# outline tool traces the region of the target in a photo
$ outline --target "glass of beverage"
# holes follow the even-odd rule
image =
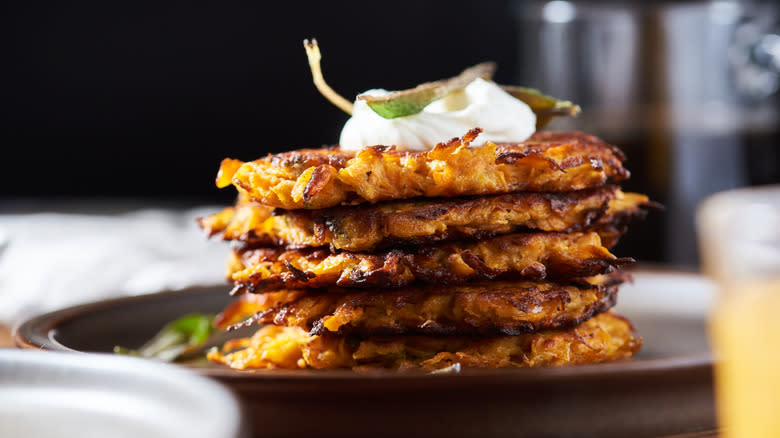
[[[766,186],[719,193],[705,200],[696,212],[703,271],[716,281],[720,291],[710,323],[710,331],[715,357],[716,401],[720,423],[725,437],[780,437],[780,186]]]

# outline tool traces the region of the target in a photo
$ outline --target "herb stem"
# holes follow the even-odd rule
[[[321,69],[321,54],[316,38],[310,41],[307,39],[303,42],[310,68],[312,73],[313,81],[316,87],[325,98],[340,109],[351,115],[353,111],[353,103],[347,100],[332,89],[325,81]]]

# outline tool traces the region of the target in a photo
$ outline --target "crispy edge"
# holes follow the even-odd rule
[[[618,287],[627,277],[622,272],[581,281],[580,285],[564,285],[547,282],[486,282],[455,286],[432,286],[356,292],[330,289],[330,292],[306,291],[274,291],[275,298],[269,301],[260,301],[245,295],[238,299],[249,304],[235,304],[232,310],[256,311],[251,317],[227,328],[236,329],[257,323],[287,326],[303,326],[313,334],[332,332],[340,334],[383,335],[417,334],[436,335],[513,335],[541,330],[568,327],[579,323],[614,306]],[[224,312],[219,321],[234,321],[241,318],[240,314]],[[565,307],[574,301],[580,305],[573,312]]]
[[[556,280],[585,277],[612,272],[616,268],[634,263],[632,258],[617,258],[602,245],[598,232],[576,233],[532,233],[504,235],[480,241],[444,244],[432,247],[397,249],[381,253],[367,253],[331,252],[323,249],[285,250],[276,248],[234,249],[230,277],[238,291],[254,293],[283,288],[358,287],[402,287],[417,282],[448,284],[457,284],[469,281],[504,279]]]
[[[253,246],[283,246],[289,249],[306,247],[329,246],[333,249],[363,252],[399,246],[417,246],[461,239],[484,239],[498,235],[535,229],[544,231],[569,232],[584,229],[595,223],[610,222],[610,203],[623,193],[614,185],[566,193],[537,193],[531,192],[470,198],[427,200],[420,202],[403,201],[362,207],[338,207],[317,211],[275,211],[269,207],[239,200],[238,205],[198,220],[201,227],[209,236],[218,236],[225,240],[237,240]]]
[[[353,156],[337,149],[307,149],[282,153],[244,164],[234,171],[232,180],[237,189],[263,204],[286,209],[319,209],[338,205],[412,198],[420,196],[429,197],[497,194],[520,190],[545,191],[576,190],[603,184],[609,178],[616,181],[628,178],[629,174],[622,164],[626,157],[617,149],[594,136],[580,132],[562,133],[537,133],[524,143],[495,145],[489,142],[478,148],[466,147],[481,131],[477,128],[465,135],[437,145],[429,152],[398,152],[393,147],[374,146],[362,149]]]
[[[425,337],[419,336],[355,338],[331,335],[313,336],[298,327],[264,326],[251,338],[243,338],[228,342],[220,351],[211,351],[208,356],[209,360],[238,369],[261,368],[311,368],[320,369],[351,368],[356,371],[366,371],[379,368],[402,370],[426,369],[435,370],[458,364],[464,368],[530,367],[573,365],[627,359],[641,349],[642,339],[633,334],[634,329],[627,319],[611,312],[604,312],[575,327],[565,330],[545,331],[517,336],[485,338],[469,337]]]

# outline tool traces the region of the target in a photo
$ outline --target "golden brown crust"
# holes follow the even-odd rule
[[[420,248],[397,249],[379,253],[330,252],[326,249],[284,250],[279,248],[235,249],[228,266],[229,277],[239,291],[259,292],[283,288],[360,287],[387,288],[402,287],[417,282],[444,284],[456,284],[477,280],[508,279],[556,280],[587,277],[610,272],[617,266],[633,263],[633,258],[615,258],[602,244],[598,232],[574,232],[570,233],[529,233],[505,235],[474,242],[460,242]]]
[[[253,310],[255,315],[233,327],[250,325],[254,323],[304,327],[314,334],[331,333],[368,335],[391,334],[461,335],[513,335],[547,329],[554,329],[573,326],[612,307],[615,303],[618,285],[622,280],[621,274],[591,278],[592,284],[568,285],[548,282],[506,281],[482,282],[450,286],[426,286],[354,292],[322,292],[295,290],[285,290],[266,293],[272,295],[257,300],[249,293],[238,299],[244,302],[236,307],[242,311]],[[228,308],[219,319],[221,323],[231,322],[244,315],[235,314],[236,309]]]
[[[466,337],[436,337],[414,336],[355,339],[332,335],[314,336],[297,327],[265,326],[251,338],[245,338],[229,342],[222,351],[209,353],[208,359],[237,369],[266,368],[305,368],[326,369],[351,368],[358,371],[379,368],[437,370],[456,364],[466,368],[527,367],[556,366],[594,363],[629,358],[640,349],[642,340],[632,334],[633,329],[626,319],[607,311],[575,327],[565,330],[544,331],[531,334],[488,338]]]
[[[340,207],[316,211],[275,211],[269,207],[241,200],[237,204],[211,216],[199,219],[200,226],[211,236],[219,236],[226,240],[239,240],[253,246],[268,246],[275,245],[293,248],[329,246],[334,249],[361,252],[400,246],[419,246],[433,243],[463,239],[480,239],[528,230],[567,232],[585,229],[595,224],[615,226],[643,213],[644,208],[650,203],[646,196],[623,192],[613,185],[567,193],[539,193],[525,192],[485,197],[393,202],[368,206]]]
[[[233,172],[232,181],[238,190],[259,203],[285,209],[320,209],[339,205],[427,197],[450,197],[510,193],[518,191],[569,191],[601,186],[608,180],[619,181],[627,178],[630,173],[621,165],[625,158],[619,150],[594,136],[579,132],[538,132],[523,143],[495,145],[489,142],[480,147],[467,147],[481,131],[475,128],[462,138],[439,144],[427,152],[401,152],[386,146],[371,146],[356,152],[343,151],[339,149],[305,149],[278,154],[244,164],[236,168],[236,160],[226,160],[220,174],[220,183]]]

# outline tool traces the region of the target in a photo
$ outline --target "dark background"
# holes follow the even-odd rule
[[[220,159],[228,156],[247,160],[292,148],[335,143],[347,116],[322,98],[313,85],[301,40],[316,36],[322,48],[324,76],[333,88],[349,99],[369,88],[399,89],[455,74],[466,66],[488,59],[500,63],[496,79],[510,84],[516,75],[516,41],[510,1],[393,2],[393,8],[381,8],[382,2],[349,1],[337,2],[211,2],[163,1],[152,4],[129,2],[9,2],[3,7],[0,136],[3,146],[3,180],[0,197],[43,199],[82,197],[137,198],[186,202],[229,202],[234,195],[232,190],[217,191],[213,182]]]
[[[603,26],[573,26],[572,40],[564,44],[516,19],[518,9],[535,3],[521,0],[348,2],[202,2],[180,1],[142,2],[6,2],[0,10],[0,161],[0,212],[121,210],[149,207],[231,203],[236,195],[233,189],[218,190],[213,183],[219,163],[226,156],[250,161],[271,152],[335,143],[348,116],[325,100],[314,87],[301,40],[316,36],[322,48],[324,76],[333,88],[348,99],[369,88],[401,89],[452,75],[477,62],[492,60],[500,64],[495,79],[500,83],[529,85],[584,105],[576,126],[624,148],[633,178],[624,184],[626,190],[644,192],[669,207],[665,213],[652,212],[646,221],[636,222],[615,252],[645,261],[692,264],[695,260],[692,212],[699,197],[675,203],[679,182],[691,180],[691,170],[697,170],[700,179],[691,183],[699,195],[726,188],[719,173],[709,174],[706,165],[740,158],[733,166],[746,166],[744,184],[764,184],[780,182],[780,132],[776,125],[767,132],[741,132],[724,139],[701,136],[692,144],[681,145],[677,135],[652,127],[653,117],[639,116],[620,124],[618,133],[599,127],[611,118],[603,116],[587,93],[611,86],[609,74],[621,74],[615,59],[603,65],[586,51],[590,29],[603,31]],[[650,43],[637,46],[642,72],[629,82],[643,93],[633,104],[651,106],[667,103],[671,96],[658,69],[670,49],[684,41],[663,41],[657,29],[669,7],[694,4],[699,12],[707,2],[625,2],[603,1],[615,9],[628,4],[640,17],[640,32]],[[709,66],[704,71],[727,68],[696,49],[682,64]],[[548,60],[569,54],[564,72],[542,67],[540,47]],[[575,79],[578,85],[562,95],[553,85],[556,74]],[[729,155],[719,155],[710,148],[719,142],[738,150]],[[687,163],[669,151],[687,151]],[[612,48],[609,32],[599,43]],[[668,243],[685,238],[677,247]]]

